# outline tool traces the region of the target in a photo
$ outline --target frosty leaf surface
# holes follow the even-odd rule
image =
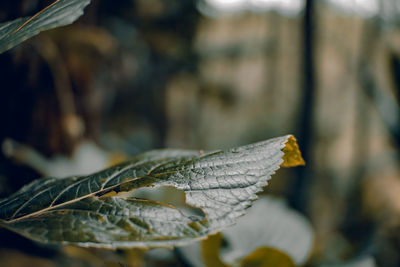
[[[235,223],[237,217],[241,216],[257,197],[256,193],[262,190],[270,178],[281,165],[287,167],[303,164],[303,160],[291,161],[284,159],[284,155],[290,154],[301,160],[300,152],[293,136],[288,135],[261,142],[227,150],[204,153],[197,151],[168,149],[151,151],[137,156],[131,160],[90,175],[61,178],[44,178],[36,180],[8,198],[0,201],[0,225],[33,240],[47,243],[72,244],[90,247],[118,248],[125,247],[157,247],[181,245],[217,232]],[[206,216],[189,215],[171,205],[151,200],[134,198],[122,193],[133,191],[141,187],[171,186],[184,191],[187,204],[202,210]]]

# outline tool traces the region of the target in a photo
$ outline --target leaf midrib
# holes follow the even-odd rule
[[[146,177],[152,178],[156,178],[159,176],[161,176],[184,171],[188,171],[188,169],[182,170],[173,170],[155,174],[154,175],[150,175],[152,171],[166,164],[171,163],[168,161],[160,164],[155,167],[151,168],[146,175],[133,178],[133,179],[114,185],[107,187],[102,188],[99,190],[71,200],[52,206],[30,213],[20,217],[9,220],[3,221],[7,224],[14,223],[34,216],[39,215],[44,212],[77,202],[83,199],[95,196],[95,195],[103,192],[132,182],[138,180],[142,179]],[[130,164],[121,170],[118,175],[122,174],[124,171],[128,170],[133,167],[139,166],[134,164]],[[198,159],[204,158],[209,156],[213,156],[223,151],[215,151],[215,152],[208,154],[203,155],[198,157]],[[14,212],[13,216],[17,214],[21,210],[21,206],[16,212]],[[134,189],[123,191],[128,192],[133,190],[136,188],[132,188]],[[162,158],[157,160],[163,160]],[[254,160],[249,160],[252,161]],[[143,163],[145,162],[140,162]]]
[[[148,175],[136,177],[130,180],[119,183],[120,184],[110,186],[80,197],[61,203],[57,205],[51,206],[20,217],[13,219],[7,221],[7,220],[3,221],[7,224],[9,224],[17,222],[25,219],[31,217],[35,216],[50,210],[62,207],[62,206],[74,203],[86,198],[92,197],[98,194],[108,190],[112,190],[112,189],[132,182],[146,177],[153,178],[157,178],[157,176],[160,176],[172,173],[176,173],[181,171],[183,170],[172,170],[174,171],[162,172],[164,173],[155,174],[154,176]],[[17,212],[13,213],[15,214],[22,209],[20,207]],[[130,190],[125,191],[128,192],[134,190],[134,189]]]

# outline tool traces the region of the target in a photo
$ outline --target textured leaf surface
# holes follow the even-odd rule
[[[90,3],[90,0],[58,0],[49,6],[30,18],[20,18],[12,21],[6,22],[0,24],[0,54],[8,50],[22,42],[32,37],[42,31],[61,26],[70,24],[80,17],[83,13],[83,9]]]
[[[249,145],[223,151],[217,151],[203,154],[198,151],[176,150],[157,150],[148,152],[138,156],[129,161],[87,176],[61,178],[46,178],[40,179],[24,187],[10,198],[0,201],[0,225],[37,241],[98,247],[151,247],[181,245],[197,238],[202,238],[233,224],[236,218],[242,215],[257,197],[256,193],[262,190],[271,176],[281,165],[290,166],[283,161],[284,149],[291,148],[287,153],[300,155],[293,136],[288,135]],[[151,186],[173,186],[185,192],[187,204],[202,209],[206,217],[189,215],[172,206],[154,201],[126,197],[120,193]]]

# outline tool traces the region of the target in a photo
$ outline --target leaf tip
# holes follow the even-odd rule
[[[285,142],[285,146],[282,150],[284,153],[283,158],[282,156],[283,162],[281,165],[283,167],[287,167],[304,166],[305,164],[304,158],[303,160],[296,138],[292,135],[289,135]]]

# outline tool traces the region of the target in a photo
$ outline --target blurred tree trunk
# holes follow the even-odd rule
[[[397,107],[399,107],[400,99],[400,59],[397,55],[392,53],[390,56],[390,61],[392,73],[391,72],[395,86],[396,93],[397,99]],[[397,149],[399,156],[399,161],[400,159],[400,109],[397,109],[397,111],[394,111],[398,113],[398,120],[396,130],[396,136],[394,136],[397,145]]]
[[[314,59],[314,55],[313,51],[314,47],[314,39],[315,23],[314,14],[315,2],[312,0],[306,0],[306,2],[302,27],[303,33],[302,47],[303,55],[302,71],[303,75],[302,88],[303,94],[302,96],[299,117],[298,121],[300,122],[298,129],[300,129],[297,134],[298,140],[302,153],[308,167],[301,167],[293,184],[291,195],[289,196],[289,200],[292,206],[297,209],[304,212],[306,208],[307,198],[307,187],[309,184],[309,179],[312,165],[311,160],[313,129],[313,118],[315,86]]]

